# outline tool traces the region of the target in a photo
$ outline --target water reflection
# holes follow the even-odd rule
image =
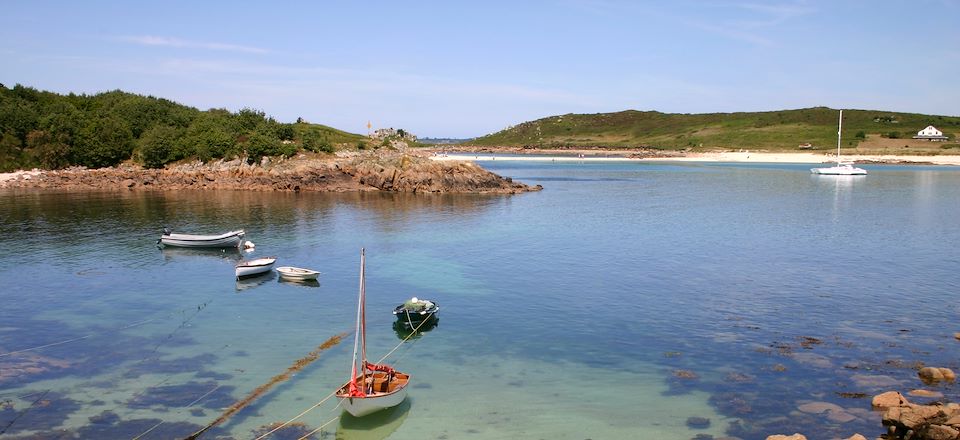
[[[408,415],[411,407],[411,400],[409,397],[397,406],[368,415],[361,418],[355,417],[344,411],[341,415],[335,438],[339,440],[373,440],[386,439],[401,426]]]
[[[301,280],[289,279],[281,277],[278,277],[278,283],[292,286],[299,287],[315,288],[320,287],[320,283],[317,279],[309,280]]]
[[[237,248],[183,248],[166,246],[159,249],[165,262],[169,262],[176,259],[201,258],[218,258],[233,261],[238,261],[242,259],[243,255],[241,251]]]
[[[239,292],[252,289],[262,285],[269,281],[277,278],[277,274],[272,270],[261,275],[256,275],[239,279],[236,282],[236,291]]]
[[[411,327],[408,323],[399,320],[394,321],[393,328],[399,340],[417,339],[423,336],[423,334],[432,330],[438,326],[439,322],[439,317],[434,316],[421,324],[416,324],[420,327]]]

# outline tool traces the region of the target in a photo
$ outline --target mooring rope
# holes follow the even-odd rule
[[[308,437],[323,429],[323,428],[332,423],[340,418],[341,417],[337,416],[323,424],[319,427],[308,433],[298,438],[298,440],[304,440]]]
[[[261,440],[266,437],[280,429],[288,425],[321,405],[335,395],[337,390],[335,390],[315,404],[289,420],[280,424],[269,431],[259,436],[254,440]],[[342,404],[338,403],[337,406],[332,409],[331,412],[335,410]],[[340,417],[339,416],[332,419],[335,420]]]
[[[26,408],[22,411],[15,417],[4,427],[0,430],[0,434],[4,434],[14,423],[28,412],[52,390],[48,389],[42,393],[42,395],[32,402],[31,405]]]
[[[315,404],[303,411],[299,414],[277,426],[271,430],[256,438],[255,440],[261,440],[280,429],[297,420],[318,407],[335,395],[337,390],[335,390]],[[421,323],[395,347],[382,357],[375,363],[382,363],[388,356],[394,352],[408,340],[419,331],[420,327],[427,323],[432,317],[422,321]],[[327,423],[297,440],[301,440],[318,431],[339,417],[339,416]],[[342,402],[339,402],[331,411],[341,406]]]
[[[0,353],[0,357],[12,356],[16,354],[39,350],[82,340],[105,334],[112,334],[121,331],[140,326],[177,313],[183,313],[186,309],[182,309],[176,312],[170,312],[166,315],[162,317],[149,318],[109,330],[105,330],[100,332],[96,332],[56,342],[52,342],[48,344],[39,345],[35,347],[25,348],[20,350],[10,351],[4,353]],[[211,300],[196,307],[198,312],[208,304],[213,301]]]
[[[194,440],[210,429],[228,419],[264,394],[276,384],[287,380],[295,373],[301,370],[319,358],[320,354],[324,351],[338,344],[346,335],[344,332],[333,336],[312,351],[306,356],[296,361],[282,373],[273,377],[266,383],[256,388],[244,398],[236,402],[229,407],[215,420],[201,429],[186,437],[186,440]]]
[[[201,396],[185,406],[178,408],[178,414],[180,410],[189,408],[195,404],[199,402],[211,394],[223,385],[217,384],[215,387]],[[135,437],[132,438],[132,440],[138,440],[166,422],[162,420]]]

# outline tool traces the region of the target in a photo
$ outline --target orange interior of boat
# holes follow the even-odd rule
[[[393,393],[407,384],[409,380],[409,375],[395,371],[392,376],[385,372],[377,371],[366,374],[366,384],[365,388],[367,395],[386,394]],[[339,395],[348,393],[349,383],[340,388],[337,394]],[[360,376],[357,377],[359,382]]]

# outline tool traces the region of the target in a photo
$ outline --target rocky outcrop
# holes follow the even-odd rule
[[[384,160],[374,161],[364,160],[349,162],[340,166],[342,171],[354,177],[358,182],[384,191],[434,193],[446,192],[461,193],[515,193],[542,189],[542,187],[531,187],[494,174],[471,162],[440,162],[427,160],[419,157],[402,156]]]
[[[267,191],[324,191],[328,192],[373,191],[436,193],[476,193],[509,194],[543,189],[539,186],[532,187],[492,173],[472,163],[460,162],[436,162],[414,156],[367,154],[333,159],[309,159],[305,158],[269,161],[254,165],[239,160],[207,164],[189,163],[158,170],[129,166],[99,169],[72,168],[64,170],[11,173],[0,179],[0,188],[29,188],[75,190],[104,189],[156,189],[161,190],[206,189]]]
[[[960,405],[953,403],[946,404],[936,403],[928,405],[922,405],[911,403],[899,393],[894,391],[890,391],[874,397],[873,402],[874,406],[883,410],[882,422],[888,429],[888,438],[908,440],[960,440]]]

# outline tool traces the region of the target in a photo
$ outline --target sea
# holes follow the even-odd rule
[[[923,384],[916,371],[925,365],[960,370],[960,251],[960,167],[865,165],[869,176],[816,176],[800,164],[564,161],[513,161],[499,156],[484,168],[544,190],[514,195],[191,191],[0,191],[0,439],[181,439],[213,425],[195,438],[230,439],[748,439],[800,432],[812,439],[844,438],[858,432],[872,439],[886,432],[870,398],[885,391],[927,390],[928,397],[908,396],[913,402],[958,401],[956,383]],[[357,315],[361,248],[366,252],[366,355],[371,362],[383,361],[412,376],[405,402],[394,408],[362,419],[345,414],[331,394],[350,377]],[[202,251],[157,246],[163,227],[182,233],[212,234],[243,228],[254,250]],[[286,282],[274,274],[237,281],[233,269],[238,260],[275,255],[278,264],[322,271],[317,283]],[[438,321],[413,332],[397,323],[392,308],[414,296],[439,303]]]

